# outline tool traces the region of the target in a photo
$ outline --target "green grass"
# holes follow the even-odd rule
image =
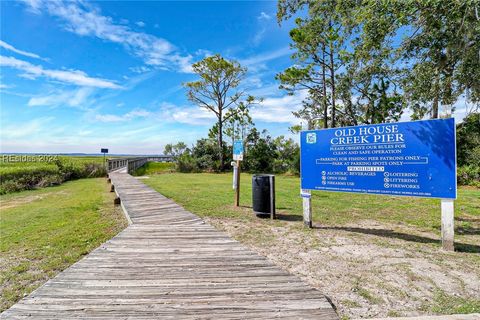
[[[167,162],[147,162],[146,164],[141,167],[137,169],[133,175],[137,176],[150,175],[174,172],[175,168],[175,163]]]
[[[440,218],[440,199],[430,199],[329,192],[313,192],[312,198],[313,216],[314,221],[326,225],[341,225],[351,222],[368,219],[410,225],[433,231],[439,232],[441,227]],[[241,218],[245,215],[244,211],[233,209],[234,193],[232,189],[232,174],[211,174],[207,173],[191,174],[173,173],[153,176],[143,181],[168,197],[173,199],[201,216],[220,217],[234,217]],[[468,234],[476,231],[476,224],[480,223],[480,189],[469,187],[458,187],[458,198],[455,203],[456,227],[460,233]],[[299,193],[299,177],[277,175],[276,180],[276,208],[279,213],[287,213],[301,219],[302,211],[302,203]],[[241,174],[241,193],[240,204],[247,207],[251,206],[251,174]]]
[[[25,161],[9,161],[9,156],[5,156],[0,154],[0,175],[19,172],[20,171],[29,171],[47,168],[52,169],[57,169],[54,160],[57,159],[61,160],[63,162],[73,163],[75,165],[83,165],[91,163],[100,164],[104,163],[103,157],[93,156],[52,156],[47,161],[46,157],[41,158],[41,156],[28,156],[29,159]]]
[[[440,290],[435,293],[434,300],[434,304],[430,306],[430,311],[440,314],[459,314],[480,313],[480,299],[471,299],[455,296],[451,296]]]
[[[24,295],[29,293],[48,279],[67,267],[123,229],[126,223],[119,209],[114,209],[113,202],[113,194],[109,192],[109,187],[105,179],[96,178],[92,179],[83,179],[64,183],[60,186],[31,191],[26,191],[0,196],[1,205],[0,210],[0,265],[1,301],[0,310],[6,309]]]
[[[65,181],[89,177],[100,177],[106,175],[103,157],[85,156],[78,157],[72,156],[41,156],[29,155],[25,156],[5,155],[0,155],[0,194],[3,194],[45,187],[60,184]]]

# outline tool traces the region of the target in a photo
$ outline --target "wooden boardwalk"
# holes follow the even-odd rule
[[[253,318],[338,319],[331,305],[321,293],[206,223],[198,217],[126,173],[117,172],[110,174],[112,181],[131,222],[125,230],[49,281],[0,315],[1,319],[73,319],[77,318],[90,319],[249,319]]]

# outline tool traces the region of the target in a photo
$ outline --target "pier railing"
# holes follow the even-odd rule
[[[125,168],[127,169],[128,173],[131,173],[142,166],[148,162],[173,162],[173,157],[169,156],[147,156],[143,157],[130,157],[108,159],[107,164],[107,168],[108,172],[119,170]]]

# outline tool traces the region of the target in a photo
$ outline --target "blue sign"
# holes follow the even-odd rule
[[[244,149],[243,142],[242,140],[235,140],[233,146],[233,160],[243,160]]]
[[[456,199],[456,158],[455,125],[454,118],[431,120],[381,124],[307,131],[301,131],[301,189],[380,194],[400,196],[409,196],[452,199]]]

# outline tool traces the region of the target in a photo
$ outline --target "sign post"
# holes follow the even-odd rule
[[[442,246],[444,250],[449,251],[454,251],[454,199],[441,199],[441,224],[442,242]]]
[[[101,153],[103,153],[104,159],[104,165],[106,168],[106,158],[105,156],[107,152],[108,154],[108,149],[106,148],[101,148]]]
[[[442,240],[443,248],[450,251],[454,249],[454,201],[456,197],[456,159],[455,126],[454,118],[394,123],[390,123],[318,130],[301,131],[301,186],[303,198],[303,190],[316,190],[387,195],[392,196],[405,196],[441,199],[442,225]],[[308,212],[310,209],[304,197],[304,224],[311,224],[311,217]]]
[[[304,225],[308,227],[308,228],[312,228],[312,217],[311,196],[311,191],[307,189],[302,189],[302,186],[300,189],[300,195],[302,198],[303,217]],[[308,130],[312,129],[308,123],[306,127],[307,129]]]
[[[243,160],[244,149],[243,142],[242,140],[235,140],[233,146],[233,158],[236,162],[237,163],[232,162],[234,170],[234,173],[233,186],[235,190],[235,195],[234,206],[237,207],[239,206],[240,192],[240,161]]]

